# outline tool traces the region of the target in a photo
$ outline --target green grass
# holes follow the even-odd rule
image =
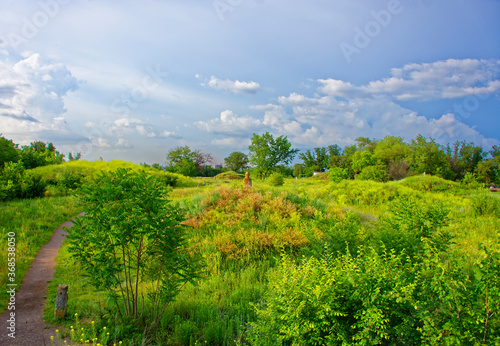
[[[85,274],[73,260],[64,245],[59,255],[55,278],[50,284],[45,317],[46,321],[59,323],[63,332],[69,335],[71,326],[77,322],[73,314],[78,313],[78,322],[88,335],[91,331],[91,320],[97,330],[107,326],[113,341],[123,340],[125,345],[151,344],[156,345],[247,345],[251,326],[260,321],[256,306],[262,306],[273,288],[268,279],[287,273],[281,269],[283,253],[299,265],[309,258],[320,258],[325,254],[356,257],[360,248],[380,249],[381,240],[401,246],[400,234],[411,240],[412,233],[405,235],[404,230],[420,220],[401,219],[397,225],[390,225],[399,201],[413,201],[416,213],[434,212],[442,207],[449,219],[435,230],[422,219],[421,227],[432,229],[429,240],[448,247],[450,254],[441,254],[439,265],[450,265],[446,258],[453,255],[463,273],[477,273],[470,276],[468,283],[474,283],[474,275],[484,275],[483,264],[489,250],[494,254],[500,243],[499,236],[500,224],[498,194],[483,193],[459,184],[434,177],[415,176],[396,182],[383,183],[349,180],[336,183],[316,178],[286,179],[284,186],[272,187],[265,182],[254,178],[252,191],[244,191],[241,180],[228,181],[206,178],[194,178],[183,186],[175,188],[169,193],[170,198],[186,212],[188,226],[188,253],[199,256],[205,264],[204,271],[197,283],[185,285],[175,301],[168,305],[156,332],[141,330],[138,325],[117,323],[113,307],[102,292],[96,292],[87,282]],[[68,317],[63,321],[53,321],[53,306],[58,284],[69,284]],[[35,211],[29,211],[29,203],[25,201],[27,213],[18,217],[26,222]],[[489,321],[492,326],[498,326],[498,312]],[[417,252],[423,241],[417,237],[415,248]],[[476,304],[481,304],[483,297],[479,293]],[[489,289],[494,290],[496,286],[491,281]],[[473,288],[468,286],[464,294]]]
[[[40,248],[47,243],[58,226],[77,214],[81,211],[76,202],[75,197],[53,197],[38,199],[13,201],[0,203],[0,229],[2,237],[0,239],[0,263],[7,263],[7,234],[14,231],[16,240],[16,271],[15,282],[19,288],[27,271]],[[3,265],[0,269],[0,286],[5,287],[7,278],[7,266]],[[0,310],[5,309],[8,298],[5,290],[0,291]]]

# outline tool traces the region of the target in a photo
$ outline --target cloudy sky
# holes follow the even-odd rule
[[[444,144],[463,139],[489,148],[500,143],[500,0],[146,0],[142,1],[116,0],[0,0],[0,133],[22,145],[34,140],[51,141],[63,154],[81,152],[84,159],[119,159],[136,162],[163,163],[169,150],[186,145],[193,149],[211,153],[219,164],[233,151],[246,151],[252,134],[269,131],[275,136],[286,135],[294,147],[304,150],[334,144],[351,145],[357,137],[383,138],[388,135],[400,136],[409,141],[420,134]]]

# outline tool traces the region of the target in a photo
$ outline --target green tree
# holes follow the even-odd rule
[[[465,141],[458,141],[454,143],[453,150],[448,145],[447,150],[447,155],[450,162],[450,166],[452,170],[455,174],[455,179],[458,180],[462,179],[468,173],[473,173],[479,163],[483,161],[487,154],[482,147],[476,146],[472,143],[468,143]]]
[[[77,161],[81,159],[81,152],[79,152],[74,155],[70,152],[68,155],[68,160],[71,161]]]
[[[352,167],[353,171],[357,173],[361,172],[364,168],[370,166],[375,165],[376,161],[375,157],[370,151],[366,150],[364,151],[356,151],[352,156]]]
[[[496,181],[496,178],[498,174],[498,166],[494,160],[493,159],[489,159],[478,163],[477,168],[476,166],[475,172],[478,181],[482,183],[489,184]]]
[[[299,150],[297,149],[291,149],[291,145],[286,136],[280,136],[275,139],[269,132],[267,132],[260,136],[254,133],[249,147],[250,157],[250,163],[253,164],[261,179],[267,176],[279,163],[286,165],[290,164]]]
[[[193,151],[187,146],[183,146],[181,147],[177,147],[169,151],[167,155],[167,170],[173,172],[181,174],[187,176],[192,176],[202,175],[205,169],[205,165],[209,163],[212,159],[212,156],[210,154],[199,151],[200,150]]]
[[[359,137],[355,140],[357,143],[357,147],[360,151],[364,151],[366,150],[370,152],[371,153],[373,153],[376,145],[378,141],[375,139],[370,139],[367,137]]]
[[[326,147],[320,148],[314,148],[313,152],[310,150],[308,150],[304,153],[299,153],[299,158],[302,159],[304,164],[306,168],[311,168],[315,171],[319,171],[324,172],[329,164],[329,155]]]
[[[29,146],[23,146],[20,153],[22,165],[27,169],[32,169],[37,167],[55,164],[61,164],[64,160],[64,155],[57,151],[52,143],[45,143],[41,141],[35,141],[31,142]]]
[[[304,168],[306,167],[302,164],[295,164],[294,167],[293,172],[293,176],[296,177],[302,177],[304,173]]]
[[[224,159],[226,168],[229,170],[237,172],[247,167],[249,162],[249,159],[247,155],[241,152],[237,151],[238,152],[232,152],[229,156]]]
[[[419,134],[412,142],[410,146],[410,169],[416,173],[426,173],[436,175],[446,179],[452,179],[453,175],[447,155],[442,149],[440,145],[436,143],[434,139],[428,139]]]
[[[105,291],[116,306],[118,314],[125,320],[152,317],[151,323],[157,323],[165,307],[175,296],[183,283],[194,278],[196,267],[192,259],[183,252],[185,235],[184,216],[167,198],[166,186],[156,177],[145,173],[122,169],[112,172],[100,174],[81,187],[78,197],[87,214],[76,219],[74,227],[68,230],[69,250],[87,273],[91,283],[97,288]]]
[[[377,160],[387,166],[392,162],[398,162],[403,160],[407,158],[410,151],[409,149],[409,145],[403,141],[402,137],[390,136],[386,136],[383,140],[378,141],[374,149],[374,154]]]
[[[15,144],[12,140],[4,138],[0,133],[0,170],[2,170],[6,162],[18,162],[20,158],[18,146],[18,144]]]

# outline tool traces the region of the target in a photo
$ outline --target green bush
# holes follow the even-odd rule
[[[42,178],[41,176],[35,173],[29,172],[25,172],[22,180],[21,189],[22,191],[21,198],[30,198],[43,197],[44,195],[47,184]]]
[[[267,179],[267,183],[272,186],[282,186],[284,183],[284,178],[282,174],[280,173],[272,173]]]
[[[165,184],[154,177],[145,173],[122,169],[113,172],[99,174],[81,187],[78,196],[86,212],[85,216],[77,219],[67,238],[70,252],[88,273],[91,282],[95,287],[106,291],[109,297],[116,305],[118,314],[124,319],[136,319],[147,313],[151,316],[153,323],[157,323],[166,304],[174,298],[182,283],[194,277],[194,262],[182,252],[186,227],[181,224],[184,218],[181,212],[169,203]],[[149,297],[147,311],[144,305],[144,295]],[[144,288],[146,283],[152,284],[149,289]]]
[[[65,169],[58,174],[56,179],[57,185],[67,190],[74,190],[81,186],[85,177],[86,176],[82,173],[78,172],[71,169]]]
[[[374,345],[385,344],[389,341],[393,344],[414,344],[418,339],[417,325],[413,315],[415,310],[412,299],[415,289],[414,270],[403,254],[399,255],[393,252],[387,251],[380,255],[374,250],[365,251],[362,247],[355,258],[349,253],[336,257],[328,254],[319,259],[313,258],[304,259],[299,266],[285,256],[279,268],[270,276],[270,290],[265,294],[263,303],[256,306],[258,320],[250,325],[249,338],[253,345]]]
[[[361,172],[357,175],[357,179],[364,180],[371,180],[379,182],[382,182],[386,180],[386,172],[384,167],[382,166],[368,166],[364,168],[363,168]]]
[[[349,173],[347,169],[346,168],[334,167],[329,170],[329,174],[330,180],[336,183],[338,183],[345,179],[348,179],[349,177]]]
[[[475,216],[486,216],[484,215],[498,216],[500,212],[500,201],[492,197],[490,192],[481,192],[483,193],[478,193],[470,197],[471,203],[472,211]]]

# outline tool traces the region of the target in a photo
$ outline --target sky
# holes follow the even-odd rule
[[[38,140],[53,143],[62,154],[81,152],[84,160],[119,160],[165,164],[168,152],[182,145],[213,155],[215,164],[221,164],[234,150],[247,153],[252,135],[269,132],[276,137],[285,135],[295,149],[305,150],[336,144],[341,146],[352,145],[358,137],[381,138],[398,135],[408,142],[420,134],[444,144],[465,140],[488,149],[500,142],[500,0],[145,0],[141,1],[121,0],[0,0],[0,134],[22,145]]]

